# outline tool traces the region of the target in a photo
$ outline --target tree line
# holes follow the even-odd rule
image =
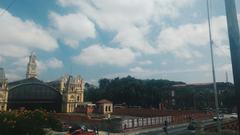
[[[127,77],[121,78],[118,77],[113,79],[106,79],[106,78],[98,80],[99,86],[97,87],[92,85],[86,82],[85,89],[85,101],[90,101],[95,102],[101,99],[106,99],[110,100],[115,104],[125,104],[129,106],[153,107],[157,108],[160,102],[166,104],[173,109],[195,109],[214,108],[214,94],[213,90],[211,86],[202,88],[203,87],[191,87],[173,88],[173,85],[180,84],[185,84],[184,82],[180,82],[160,79],[137,79],[128,75]],[[219,95],[221,100],[221,106],[227,108],[233,108],[233,101],[228,99],[232,99],[234,95],[233,86],[231,83],[217,83],[218,87],[220,88],[222,93]],[[171,90],[175,89],[175,100],[174,104],[172,103]]]

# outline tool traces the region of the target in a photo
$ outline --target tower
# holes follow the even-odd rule
[[[6,77],[5,76],[4,69],[2,68],[0,68],[0,111],[6,111],[7,109],[8,92],[7,81]]]
[[[33,52],[29,57],[29,61],[27,67],[26,78],[30,78],[38,76],[37,75],[37,68],[36,70],[37,66],[36,61],[36,56]]]
[[[68,76],[68,79],[66,83],[65,84],[65,88],[64,88],[62,96],[63,98],[62,106],[63,112],[74,112],[78,104],[83,102],[84,96],[84,84],[83,79],[79,76],[74,77],[72,76]]]

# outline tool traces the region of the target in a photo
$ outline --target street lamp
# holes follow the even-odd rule
[[[220,135],[221,133],[221,128],[219,116],[219,110],[218,95],[216,82],[215,67],[214,63],[213,48],[213,43],[211,29],[210,13],[209,6],[209,0],[207,0],[207,7],[208,23],[209,30],[210,46],[211,57],[212,71],[213,81],[214,91],[215,99],[215,103],[217,118],[217,128]]]

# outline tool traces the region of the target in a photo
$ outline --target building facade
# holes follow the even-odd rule
[[[101,99],[103,100],[100,100],[96,102],[97,106],[98,113],[103,114],[109,114],[113,113],[113,103],[110,101],[105,99]]]
[[[7,109],[8,91],[7,80],[5,77],[5,74],[3,68],[0,68],[0,111],[6,111]]]
[[[38,79],[37,78],[37,69],[36,56],[33,52],[29,57],[29,61],[27,66],[26,79],[24,79],[8,83],[6,79],[2,79],[4,75],[0,75],[0,110],[15,109],[19,109],[23,108],[31,110],[38,109],[44,109],[48,111],[63,112],[74,112],[79,104],[83,103],[84,99],[84,82],[80,75],[76,76],[69,75],[65,75],[59,79],[51,82],[44,82]],[[1,69],[0,72],[1,74]]]
[[[62,95],[62,112],[74,112],[78,104],[83,103],[84,99],[84,82],[80,75],[73,77],[75,76],[68,75],[64,75],[63,77],[58,80],[51,82],[48,84],[54,87],[59,90],[59,91]]]

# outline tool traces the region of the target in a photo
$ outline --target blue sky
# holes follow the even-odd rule
[[[99,78],[106,78],[123,77],[129,75],[139,78],[146,79],[165,79],[195,83],[209,82],[212,80],[211,73],[209,44],[206,11],[206,0],[123,0],[119,1],[111,0],[41,0],[37,1],[27,0],[16,0],[13,6],[0,17],[0,54],[0,66],[4,68],[9,80],[17,80],[25,77],[26,65],[29,54],[33,51],[37,54],[38,60],[38,77],[43,80],[47,81],[54,80],[65,74],[79,74],[88,82],[96,83]],[[212,14],[213,34],[217,80],[220,81],[225,81],[225,72],[228,72],[230,81],[232,81],[232,75],[225,15],[224,0],[212,0]],[[11,0],[0,0],[0,13],[10,4]],[[240,9],[240,2],[237,3],[238,14]]]

